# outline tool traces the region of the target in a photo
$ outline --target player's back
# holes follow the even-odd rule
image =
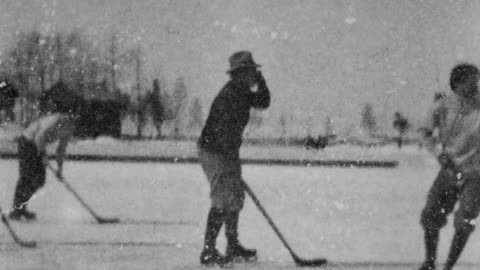
[[[29,125],[22,133],[22,136],[30,140],[34,141],[38,148],[42,148],[51,143],[55,142],[61,137],[70,135],[73,131],[73,123],[70,119],[68,115],[59,113],[54,113],[49,115],[40,117]]]

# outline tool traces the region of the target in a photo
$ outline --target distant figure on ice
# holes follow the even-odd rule
[[[322,149],[326,148],[328,144],[328,137],[326,136],[318,136],[315,138],[309,135],[306,139],[304,145],[306,150],[315,149],[315,150]]]
[[[238,237],[238,230],[239,214],[243,207],[245,194],[241,172],[241,164],[239,156],[239,149],[242,143],[242,135],[250,117],[250,108],[266,109],[270,103],[270,93],[262,74],[257,68],[261,66],[254,62],[251,52],[247,51],[235,52],[229,59],[230,68],[227,72],[231,78],[215,98],[211,107],[209,115],[198,142],[199,159],[210,186],[211,207],[209,211],[206,227],[203,250],[200,256],[201,265],[222,265],[227,264],[238,258],[244,259],[248,261],[256,259],[256,250],[244,248],[240,243]],[[216,239],[223,224],[225,224],[225,231],[227,242],[226,255],[222,255],[216,248]],[[257,91],[251,90],[257,84]]]
[[[406,118],[399,112],[395,112],[394,117],[393,126],[398,132],[398,136],[396,139],[398,147],[399,148],[401,148],[403,144],[403,137],[406,131],[409,129],[410,125],[407,118]]]
[[[460,202],[454,217],[455,232],[444,269],[448,270],[452,269],[465,246],[469,237],[475,227],[475,222],[480,210],[480,97],[478,84],[480,76],[478,68],[470,64],[460,64],[452,69],[450,77],[450,86],[453,93],[446,96],[442,102],[435,102],[433,107],[427,116],[426,121],[421,130],[421,134],[426,146],[437,156],[441,169],[428,193],[426,204],[421,215],[421,223],[424,229],[426,257],[421,270],[434,270],[437,256],[437,247],[439,239],[439,231],[447,222],[447,216],[453,212],[456,202]],[[437,127],[438,133],[434,134]],[[440,147],[436,143],[440,141]]]
[[[45,147],[58,141],[58,145],[56,153],[56,159],[58,167],[58,176],[62,176],[63,166],[63,162],[68,142],[73,135],[83,102],[76,100],[64,101],[55,104],[55,110],[31,122],[23,131],[18,139],[19,173],[20,177],[15,190],[12,209],[9,214],[10,219],[19,220],[23,219],[28,220],[36,220],[36,214],[27,210],[27,206],[30,199],[45,183],[46,173],[46,165],[49,163]],[[65,87],[61,83],[54,87]]]

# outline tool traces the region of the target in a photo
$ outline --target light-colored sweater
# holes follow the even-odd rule
[[[448,95],[443,99],[434,103],[432,107],[429,111],[423,124],[419,131],[422,131],[424,141],[428,148],[437,156],[444,153],[450,156],[458,168],[464,173],[475,172],[480,172],[480,96],[467,100],[453,93]]]

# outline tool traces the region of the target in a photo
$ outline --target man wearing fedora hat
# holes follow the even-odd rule
[[[211,207],[207,219],[203,250],[200,257],[201,265],[223,265],[237,259],[242,259],[249,261],[256,259],[256,249],[245,249],[240,243],[238,237],[238,230],[239,214],[243,206],[245,195],[241,173],[241,165],[239,155],[239,149],[242,143],[242,134],[249,120],[251,108],[266,109],[270,103],[270,93],[263,76],[257,68],[261,67],[254,62],[251,52],[247,51],[240,51],[235,53],[229,58],[230,68],[227,72],[231,78],[221,90],[212,103],[209,115],[198,142],[199,159],[205,174],[210,184]],[[227,241],[227,246],[225,256],[216,249],[216,239],[223,224],[225,224],[225,233]],[[257,84],[257,90],[252,92],[252,89]]]

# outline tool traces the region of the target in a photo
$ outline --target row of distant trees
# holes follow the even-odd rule
[[[173,136],[178,137],[183,136],[183,128],[199,129],[204,122],[202,103],[198,97],[191,97],[185,81],[181,76],[177,78],[169,91],[166,83],[156,79],[152,80],[151,88],[145,85],[142,74],[142,68],[144,57],[140,47],[122,49],[122,43],[115,33],[111,35],[110,42],[106,48],[102,48],[79,29],[66,33],[58,32],[47,35],[37,31],[32,31],[19,34],[15,42],[5,50],[0,59],[0,76],[11,79],[19,90],[20,114],[17,118],[24,124],[38,115],[39,102],[51,86],[60,81],[66,84],[78,94],[87,99],[113,100],[112,106],[118,106],[122,118],[130,117],[137,125],[136,136],[142,137],[144,128],[148,121],[152,122],[159,138],[164,135],[164,126],[168,121],[173,127]],[[366,104],[361,113],[361,127],[372,136],[378,134],[377,122],[371,104]],[[262,112],[252,111],[250,125],[253,129],[260,127],[263,123]],[[285,138],[289,119],[283,114],[279,118],[280,136]],[[122,89],[118,87],[120,81],[134,81],[135,85],[130,89]]]
[[[162,91],[158,79],[154,79],[152,89],[148,91],[146,95],[139,101],[138,111],[140,112],[138,119],[138,133],[140,133],[147,121],[149,116],[153,123],[157,132],[158,138],[162,137],[162,127],[166,121],[171,121],[173,124],[173,137],[179,137],[183,135],[181,131],[182,127],[186,127],[190,129],[199,129],[203,123],[203,110],[201,100],[197,97],[193,98],[190,103],[187,103],[188,97],[188,93],[186,85],[183,78],[179,77],[174,84],[174,89],[171,95],[166,91]],[[185,119],[187,120],[185,124]]]
[[[199,128],[203,123],[202,105],[198,97],[190,97],[185,81],[182,77],[178,77],[173,86],[172,90],[168,92],[166,84],[154,78],[152,88],[145,87],[142,73],[143,57],[141,47],[120,50],[121,44],[117,35],[113,33],[108,48],[102,48],[79,29],[67,33],[59,32],[48,34],[44,34],[38,31],[32,31],[19,34],[14,42],[5,50],[0,59],[0,77],[5,77],[12,81],[19,90],[20,115],[17,116],[21,123],[27,123],[39,114],[38,105],[42,97],[51,86],[61,81],[77,94],[87,99],[113,100],[122,112],[122,117],[130,117],[137,125],[137,136],[142,136],[143,128],[149,118],[153,123],[160,138],[163,134],[162,127],[166,121],[170,121],[174,127],[174,136],[180,136],[183,128]],[[120,81],[135,81],[134,89],[122,89],[118,87]]]
[[[378,136],[379,130],[377,123],[376,116],[375,116],[372,104],[368,103],[369,104],[365,104],[361,113],[361,127],[372,137]],[[394,117],[392,124],[393,128],[398,132],[399,137],[403,136],[411,126],[408,120],[403,114],[399,112],[395,112]]]

